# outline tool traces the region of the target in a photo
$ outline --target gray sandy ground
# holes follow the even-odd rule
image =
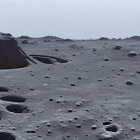
[[[4,70],[0,70],[1,84],[9,88],[9,92],[1,92],[0,95],[1,100],[0,101],[0,127],[1,127],[0,131],[10,133],[15,136],[15,140],[140,140],[140,71],[140,41],[132,40],[63,40],[61,39],[44,37],[44,38],[33,39],[17,38],[19,45],[32,59],[34,55],[42,55],[43,59],[43,62],[39,61],[34,57],[34,61],[38,64],[32,64],[27,67],[18,69]],[[133,57],[129,57],[128,54],[131,50],[135,51],[137,55]],[[54,57],[69,61],[66,63],[61,63],[56,59]],[[119,50],[115,50],[114,48],[116,44],[120,44],[122,48]],[[49,64],[43,63],[45,60],[50,61],[55,64]],[[13,140],[10,136],[7,140]],[[10,95],[14,95],[15,96],[10,98]],[[22,99],[18,99],[18,97],[22,97]],[[126,84],[130,82],[132,84]]]

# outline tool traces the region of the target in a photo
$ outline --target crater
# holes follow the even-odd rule
[[[24,98],[19,96],[13,95],[9,95],[1,97],[1,100],[13,102],[25,102],[27,100]]]
[[[26,106],[16,104],[12,104],[7,106],[6,105],[6,109],[10,112],[17,113],[27,113],[29,111]]]
[[[15,140],[17,138],[15,136],[9,133],[5,132],[0,132],[0,140]]]
[[[40,62],[47,64],[51,64],[60,63],[67,63],[68,61],[69,60],[65,60],[57,57],[52,56],[38,55],[29,55],[31,56],[35,59],[39,61]]]

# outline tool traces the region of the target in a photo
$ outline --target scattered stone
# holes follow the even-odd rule
[[[91,111],[87,108],[84,110],[87,112]]]
[[[44,78],[52,78],[50,76],[46,75],[45,74]]]
[[[109,61],[109,59],[104,59],[104,61]]]
[[[49,128],[51,126],[49,122],[48,121],[47,125]]]
[[[72,56],[76,56],[76,54],[72,54]]]
[[[91,128],[92,130],[96,130],[97,128],[97,126],[96,125],[92,125]]]
[[[30,43],[26,40],[24,40],[20,43],[24,44],[28,44]]]
[[[78,117],[74,117],[74,120],[78,120],[79,118]]]
[[[132,85],[135,84],[131,81],[129,80],[125,83],[128,85]]]
[[[121,68],[120,71],[124,71],[124,68]]]
[[[55,102],[59,104],[59,103],[62,101],[58,100]]]
[[[25,132],[29,133],[36,133],[36,131],[32,130],[29,130]]]
[[[134,118],[133,116],[132,120],[136,120],[135,116]]]
[[[140,71],[135,72],[138,74],[140,74]]]
[[[8,92],[10,90],[8,88],[2,85],[0,85],[0,92]]]
[[[70,113],[73,112],[73,109],[68,109],[69,114]]]
[[[30,88],[31,92],[32,91],[36,89]]]
[[[111,132],[117,132],[118,131],[118,127],[116,125],[112,124],[111,125],[107,125],[105,128],[106,131]]]
[[[115,139],[113,139],[113,135],[110,134],[108,133],[104,133],[100,135],[99,140],[115,140]],[[117,140],[117,139],[116,139]]]
[[[52,42],[49,40],[44,40],[44,42]]]
[[[81,106],[81,102],[77,103],[76,104],[77,107]]]
[[[117,50],[121,50],[122,47],[118,44],[117,44],[114,49]]]
[[[54,49],[54,51],[59,51],[59,49]]]
[[[134,132],[135,130],[135,128],[134,127],[129,128],[132,129],[130,130]]]
[[[54,101],[54,99],[52,98],[50,98],[49,101]]]
[[[77,129],[78,128],[81,128],[81,124],[76,124]]]
[[[96,52],[97,50],[95,48],[91,51]]]
[[[76,84],[74,83],[69,84],[72,86],[76,86]]]
[[[79,76],[79,77],[76,78],[79,80],[81,80],[83,78]]]
[[[135,136],[133,140],[140,140],[140,136]]]
[[[51,134],[51,130],[46,131],[49,133],[47,134]]]
[[[128,54],[129,57],[132,57],[137,56],[137,53],[134,51],[130,51]]]

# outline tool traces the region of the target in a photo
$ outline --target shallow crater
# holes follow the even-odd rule
[[[9,95],[1,97],[1,100],[5,101],[16,102],[25,102],[27,100],[24,98],[19,96],[13,95]]]
[[[40,62],[47,64],[51,64],[60,63],[66,63],[69,61],[67,60],[66,60],[59,58],[51,56],[39,55],[29,55],[31,56],[35,59],[39,61]]]
[[[27,113],[29,111],[26,106],[24,106],[16,104],[13,104],[6,106],[6,108],[9,112],[18,113]]]

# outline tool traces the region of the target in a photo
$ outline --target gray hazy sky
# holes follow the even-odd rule
[[[13,34],[14,36],[27,35],[34,37],[37,37],[49,35],[53,35],[64,38],[87,39],[94,38],[98,38],[103,36],[112,38],[115,37],[117,38],[122,37],[126,37],[136,35],[140,35],[140,0],[0,0],[0,32],[8,32]]]

